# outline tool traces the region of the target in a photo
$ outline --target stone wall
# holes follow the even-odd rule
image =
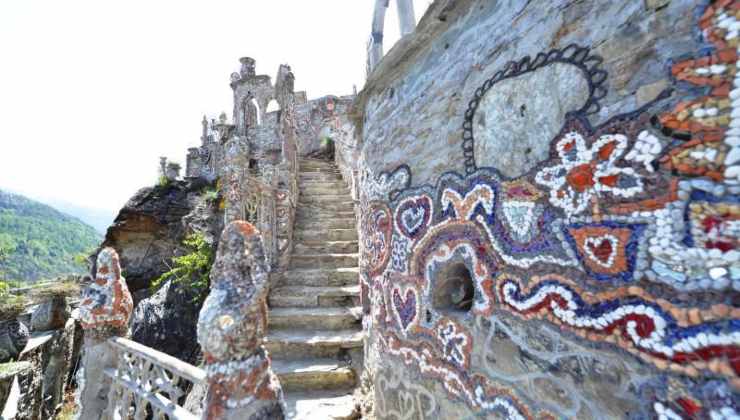
[[[404,37],[376,67],[356,102],[361,202],[361,280],[365,327],[369,333],[366,354],[378,418],[469,418],[479,415],[507,418],[729,418],[738,411],[740,336],[740,246],[739,127],[735,87],[740,1],[589,1],[533,0],[529,1],[437,0],[429,8],[414,34]]]

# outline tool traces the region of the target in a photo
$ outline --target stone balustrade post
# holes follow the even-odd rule
[[[77,420],[96,420],[104,418],[104,413],[108,405],[108,398],[112,380],[104,374],[105,369],[117,367],[117,354],[105,341],[112,336],[127,336],[128,324],[133,308],[133,301],[121,272],[118,254],[111,248],[104,248],[97,256],[97,272],[94,280],[83,287],[79,309],[81,325],[84,331],[84,339],[81,360],[81,368],[78,373],[79,391],[77,397],[79,410]]]
[[[270,361],[262,344],[267,324],[267,313],[268,273],[260,232],[252,225],[243,221],[234,221],[227,225],[222,233],[217,255],[211,273],[211,291],[201,310],[198,325],[198,340],[202,348],[209,387],[204,406],[204,419],[232,419],[237,420],[282,419],[286,416],[282,390],[276,376],[272,371]]]

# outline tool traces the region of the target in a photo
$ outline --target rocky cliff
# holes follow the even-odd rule
[[[112,247],[118,251],[127,284],[134,297],[136,307],[131,322],[132,338],[138,342],[192,363],[196,363],[200,348],[195,340],[195,330],[200,304],[190,290],[178,283],[166,282],[152,295],[151,283],[171,268],[173,257],[187,253],[182,241],[189,233],[201,233],[214,248],[222,228],[223,214],[219,209],[215,185],[199,180],[173,181],[163,186],[148,187],[140,190],[122,208],[114,222],[108,229],[102,247]]]
[[[169,269],[168,265],[172,257],[184,253],[182,241],[188,233],[197,232],[203,233],[209,243],[215,244],[222,227],[222,221],[215,200],[210,200],[206,193],[210,190],[215,190],[215,186],[200,180],[172,181],[168,185],[142,188],[121,209],[113,224],[108,229],[100,249],[111,246],[119,252],[128,287],[137,298],[144,294],[135,292],[148,289],[152,281]]]

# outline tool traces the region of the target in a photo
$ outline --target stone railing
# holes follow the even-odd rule
[[[78,420],[142,419],[227,419],[284,419],[285,405],[281,388],[262,343],[267,325],[266,299],[269,288],[269,271],[261,234],[253,225],[243,221],[233,221],[224,228],[211,274],[211,290],[203,305],[198,321],[198,340],[202,348],[206,369],[201,369],[158,351],[125,338],[133,306],[131,296],[123,279],[117,253],[111,248],[105,248],[98,254],[96,278],[83,288],[79,312],[84,334],[82,366],[78,373]],[[189,391],[196,387],[207,389],[200,414],[184,408]]]
[[[182,406],[188,389],[197,384],[205,384],[207,378],[205,371],[166,354],[127,339],[119,337],[111,337],[107,342],[109,349],[119,361],[116,368],[106,368],[104,372],[111,382],[108,404],[104,418],[127,418],[132,413],[134,419],[145,419],[150,412],[155,419],[167,418],[172,419],[198,419],[199,416],[186,410]]]

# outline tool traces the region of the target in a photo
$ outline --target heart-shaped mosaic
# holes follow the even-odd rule
[[[414,321],[417,315],[417,299],[416,294],[413,289],[407,289],[403,298],[398,288],[393,288],[393,298],[394,308],[398,316],[400,322],[403,329],[406,330],[410,324]]]
[[[584,242],[584,251],[589,258],[596,263],[606,268],[612,267],[618,248],[618,239],[610,234],[597,237],[587,237]]]
[[[423,235],[431,221],[432,207],[431,199],[426,196],[420,196],[418,197],[411,197],[404,200],[399,204],[396,213],[396,223],[400,232],[405,236],[410,238],[415,239]]]

